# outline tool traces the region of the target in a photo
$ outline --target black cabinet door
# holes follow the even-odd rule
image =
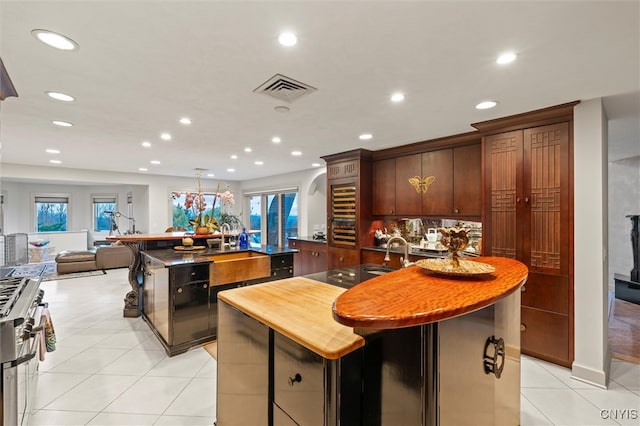
[[[240,287],[243,284],[239,283],[211,286],[209,294],[209,305],[208,318],[209,334],[217,338],[218,320],[218,303],[217,296],[219,292],[229,289]]]
[[[171,344],[175,345],[199,339],[209,335],[209,285],[208,281],[199,281],[175,285],[173,289],[174,308],[173,317],[173,340]]]

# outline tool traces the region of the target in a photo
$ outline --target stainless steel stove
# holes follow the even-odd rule
[[[40,276],[34,277],[24,277],[4,278],[0,279],[0,371],[2,379],[0,390],[0,425],[27,425],[32,406],[32,402],[37,381],[40,346],[44,331],[45,318],[42,313],[46,305],[42,303],[44,291],[39,288],[41,280]]]

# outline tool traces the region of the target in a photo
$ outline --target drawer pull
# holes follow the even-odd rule
[[[289,377],[288,380],[289,386],[293,386],[296,383],[300,383],[302,380],[302,378],[300,374],[298,373],[296,373],[294,377]]]
[[[505,362],[505,346],[503,338],[495,338],[495,336],[490,336],[486,341],[484,350],[483,365],[485,374],[494,374],[497,379],[499,379],[503,370]],[[490,350],[490,347],[494,348]],[[492,353],[488,353],[489,350]]]
[[[521,292],[523,293],[526,292],[526,286],[523,285],[521,288]]]
[[[525,332],[527,330],[527,326],[526,325],[521,323],[520,327],[520,331],[523,332]]]
[[[183,289],[182,288],[178,288],[177,291],[177,293],[181,294],[183,291]]]

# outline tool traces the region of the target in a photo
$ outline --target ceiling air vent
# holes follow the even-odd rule
[[[301,97],[317,90],[317,89],[311,86],[280,74],[276,74],[254,90],[254,93],[260,93],[282,101],[291,102]]]

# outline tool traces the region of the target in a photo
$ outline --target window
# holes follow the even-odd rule
[[[297,205],[298,197],[297,189],[292,190],[287,190],[271,191],[258,194],[246,194],[247,202],[249,206],[250,216],[250,228],[253,230],[260,230],[262,234],[252,234],[252,242],[260,244],[281,246],[286,245],[288,237],[298,237],[298,209]]]
[[[37,195],[34,197],[36,228],[36,232],[44,232],[67,231],[68,227],[68,217],[69,195]]]
[[[194,232],[193,226],[189,222],[195,219],[199,212],[193,208],[186,207],[187,196],[187,192],[171,192],[172,204],[172,227],[181,227]],[[215,193],[203,193],[205,203],[205,207],[204,215],[211,217],[212,216],[211,207],[213,204]],[[218,202],[215,207],[215,217],[220,217],[219,206]]]
[[[117,195],[109,194],[92,195],[92,203],[93,221],[94,231],[113,231],[117,229],[117,225],[114,220],[113,216],[117,210]],[[111,229],[113,225],[115,228]]]

